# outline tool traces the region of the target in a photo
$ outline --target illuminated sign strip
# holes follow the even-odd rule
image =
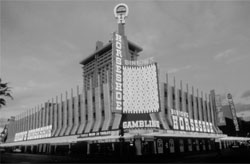
[[[102,136],[111,136],[112,132],[110,131],[103,131],[99,132],[87,133],[79,135],[78,139],[79,138],[91,137]]]
[[[214,133],[213,126],[211,122],[202,121],[198,120],[190,119],[188,114],[189,113],[180,111],[172,109],[170,110],[171,112],[173,124],[173,129],[178,130],[188,131],[205,132],[210,133]]]
[[[50,126],[41,127],[41,128],[34,129],[27,131],[16,133],[15,136],[14,140],[15,142],[18,141],[22,141],[34,139],[44,138],[51,137],[52,125],[48,125]]]

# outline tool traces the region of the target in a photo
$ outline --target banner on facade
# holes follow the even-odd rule
[[[129,61],[125,60],[125,64],[123,67],[123,74],[122,72],[123,80],[123,108],[122,112],[123,114],[122,125],[124,129],[141,128],[160,128],[160,124],[158,120],[152,120],[149,113],[155,113],[160,111],[159,89],[158,82],[158,77],[157,64],[151,60],[137,61]]]
[[[210,122],[202,121],[189,118],[189,114],[186,112],[181,111],[173,109],[170,109],[171,117],[172,117],[173,127],[174,130],[190,131],[197,132],[214,133],[213,126],[214,125]]]

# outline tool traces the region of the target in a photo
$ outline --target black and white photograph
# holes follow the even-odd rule
[[[0,0],[0,163],[194,163],[250,163],[250,0],[134,0]]]

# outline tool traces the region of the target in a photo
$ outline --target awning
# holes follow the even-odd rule
[[[222,137],[224,138],[220,138],[220,140],[225,141],[223,140],[228,141],[250,141],[250,138],[248,137]]]
[[[68,143],[72,142],[77,141],[77,136],[79,135],[75,135],[73,136],[69,136],[57,137],[41,139],[33,140],[24,141],[8,143],[1,144],[1,146],[15,146],[24,145],[22,146],[29,145],[46,144],[61,143]]]
[[[193,138],[219,138],[226,137],[226,135],[217,134],[211,133],[204,133],[192,132],[176,131],[169,130],[165,132],[159,131],[161,132],[157,132],[145,134],[141,135],[144,137],[153,137],[151,136],[160,137],[176,137]]]

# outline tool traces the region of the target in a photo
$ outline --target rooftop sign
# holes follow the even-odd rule
[[[118,20],[118,24],[125,24],[125,19],[128,15],[129,10],[127,5],[123,3],[119,3],[121,4],[116,5],[114,9],[114,14],[116,19]]]

